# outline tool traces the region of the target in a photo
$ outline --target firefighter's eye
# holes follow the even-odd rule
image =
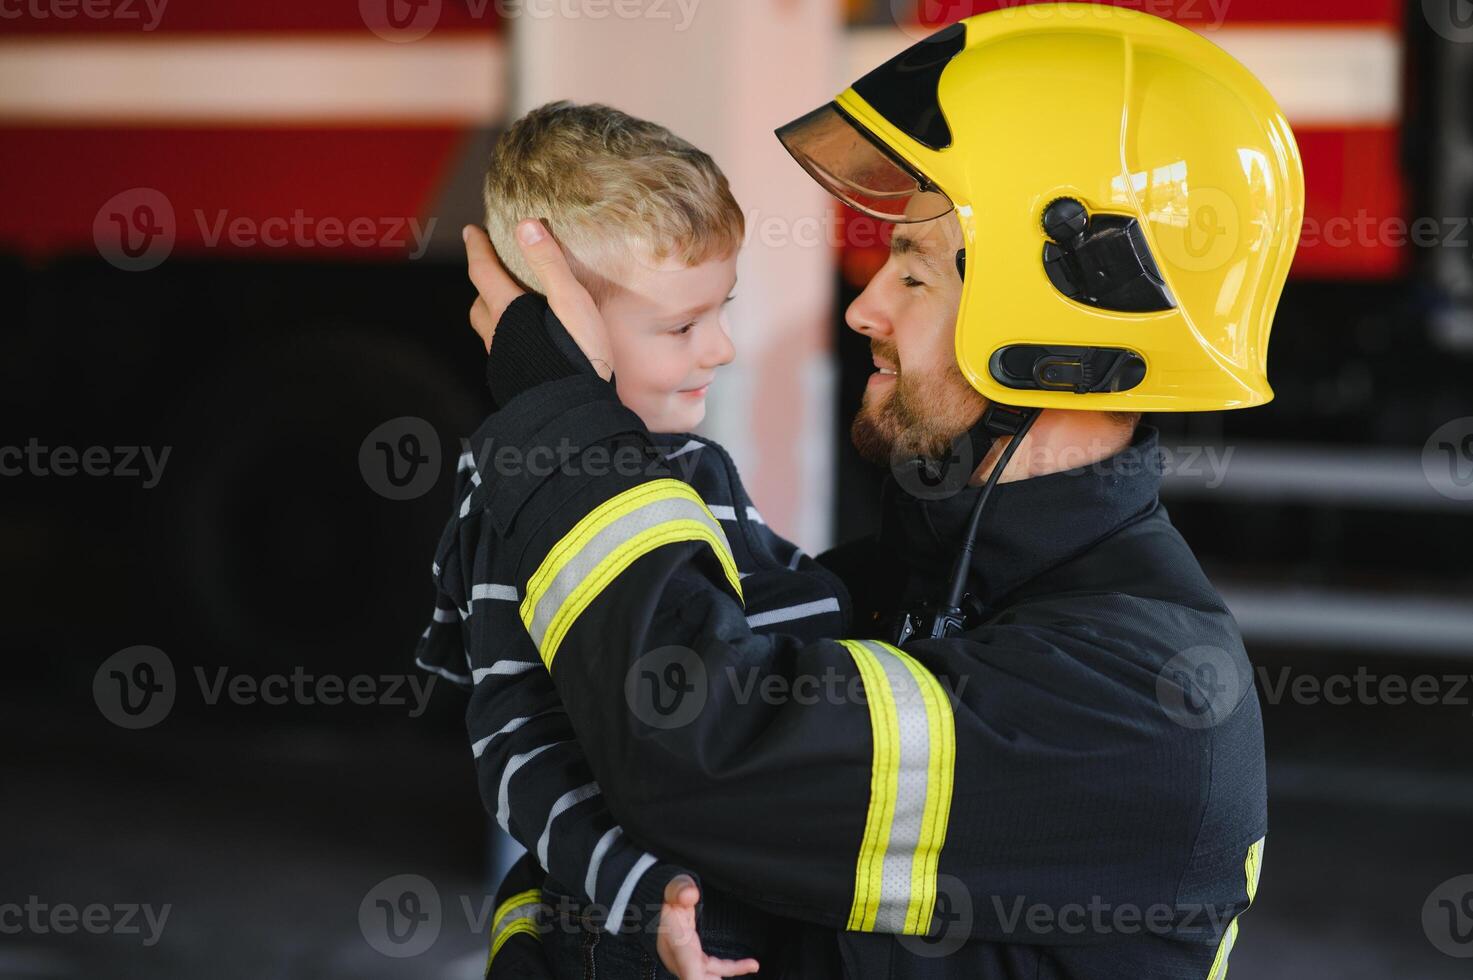
[[[911,289],[920,287],[927,284],[922,281],[918,280],[908,274],[902,276],[900,280],[902,285],[906,288]]]

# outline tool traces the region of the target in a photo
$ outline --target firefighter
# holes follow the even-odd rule
[[[895,224],[890,258],[846,315],[850,327],[869,338],[877,363],[854,429],[857,443],[876,459],[914,458],[921,480],[895,465],[878,536],[828,555],[861,611],[851,635],[814,642],[750,629],[724,528],[687,486],[663,473],[647,432],[613,394],[598,312],[539,223],[524,224],[521,242],[558,320],[588,357],[576,364],[548,339],[546,310],[503,274],[483,236],[467,233],[477,330],[489,344],[488,377],[498,409],[475,438],[524,453],[540,445],[574,444],[591,462],[502,482],[483,502],[502,539],[492,576],[509,584],[610,807],[629,837],[722,890],[794,921],[790,976],[1220,979],[1259,878],[1267,827],[1261,717],[1238,627],[1160,504],[1157,435],[1135,412],[1240,409],[1269,401],[1265,347],[1303,219],[1303,175],[1292,134],[1274,100],[1242,66],[1201,37],[1147,14],[1090,4],[1046,4],[973,16],[924,40],[777,134],[802,167],[849,206]],[[700,704],[677,726],[653,724],[627,680],[648,675]],[[591,464],[629,450],[651,461],[636,473]],[[954,493],[929,493],[960,461],[966,470]]]

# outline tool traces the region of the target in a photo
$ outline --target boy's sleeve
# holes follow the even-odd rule
[[[607,804],[633,841],[700,869],[710,884],[786,915],[850,929],[924,935],[931,927],[938,864],[950,809],[955,740],[951,706],[935,676],[897,648],[866,641],[805,641],[797,636],[753,631],[744,609],[741,579],[721,525],[689,485],[672,477],[641,424],[604,381],[583,374],[537,385],[512,398],[484,427],[477,441],[512,449],[499,455],[494,489],[484,497],[485,519],[497,532],[509,602],[529,638],[529,653],[550,673],[566,711],[557,721],[575,731]],[[533,467],[538,447],[571,444],[567,466]]]
[[[642,928],[657,919],[665,886],[675,875],[693,873],[664,863],[628,839],[609,812],[555,688],[516,615],[512,591],[496,573],[499,551],[477,507],[483,491],[476,463],[467,453],[461,460],[457,512],[441,542],[433,568],[438,593],[433,621],[420,640],[417,663],[468,688],[467,727],[482,800],[499,827],[529,851],[529,857],[558,880],[568,882],[615,929],[627,921],[637,922],[653,950],[654,930]]]
[[[542,900],[541,883],[543,873],[529,854],[525,855],[508,870],[497,892],[488,940],[489,950],[485,974],[486,980],[554,980],[554,974],[542,941],[550,927],[549,910]]]

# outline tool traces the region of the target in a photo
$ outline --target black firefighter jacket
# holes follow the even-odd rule
[[[914,641],[902,650],[881,641],[888,616],[908,601],[938,593],[976,490],[929,502],[892,488],[883,534],[829,558],[848,583],[857,614],[850,635],[819,639],[754,628],[729,534],[605,381],[584,374],[541,384],[513,398],[477,432],[476,454],[502,453],[478,506],[496,542],[472,557],[471,597],[484,584],[504,589],[552,681],[600,796],[639,863],[655,858],[697,869],[706,884],[794,922],[805,977],[1221,978],[1243,912],[1256,889],[1267,823],[1261,721],[1239,630],[1158,501],[1155,432],[1144,428],[1124,453],[1090,467],[998,486],[975,553],[971,591],[987,611],[981,624],[951,639]],[[510,669],[493,643],[467,649],[472,678]],[[519,752],[502,771],[496,793],[503,798],[512,779],[552,745]],[[538,448],[557,446],[564,466],[527,465]]]

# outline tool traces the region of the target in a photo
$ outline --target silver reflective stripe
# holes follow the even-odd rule
[[[567,601],[599,565],[627,543],[642,533],[663,524],[679,520],[694,520],[711,529],[724,545],[725,535],[701,505],[685,497],[656,496],[646,503],[612,521],[598,531],[571,557],[564,563],[539,597],[528,631],[545,659],[548,655],[545,643],[549,627]]]
[[[674,459],[691,452],[699,450],[703,448],[703,443],[693,439],[688,441],[680,448],[665,456],[666,460]]]
[[[748,626],[753,629],[778,623],[786,622],[830,612],[840,612],[840,606],[837,598],[831,597],[826,599],[818,600],[787,607],[756,613],[747,617]]]
[[[463,675],[457,675],[444,668],[429,664],[421,658],[416,658],[416,665],[420,668],[443,677],[457,684],[468,684],[472,683],[471,678]]]
[[[509,816],[509,789],[510,781],[517,771],[532,759],[549,749],[573,741],[569,739],[546,744],[524,753],[513,756],[508,762],[502,775],[498,795],[497,821],[504,831],[510,833],[508,824]]]
[[[536,850],[540,865],[544,868],[549,868],[548,849],[554,821],[565,811],[578,803],[598,795],[600,791],[597,782],[591,782],[564,794],[555,801],[550,810],[546,825],[538,841]]]
[[[474,669],[472,674],[473,682],[478,684],[489,676],[513,675],[522,673],[541,666],[533,662],[504,660],[495,662],[490,668],[480,668]]]
[[[472,601],[491,600],[517,601],[519,597],[515,586],[502,584],[479,584],[473,586],[471,597]]]
[[[797,548],[789,560],[787,568],[792,569],[796,569],[805,555],[805,553],[801,548]]]
[[[709,509],[712,515],[719,520],[736,521],[736,513],[733,506],[723,505],[710,505]],[[754,523],[765,524],[765,521],[754,506],[745,507],[746,518]]]
[[[927,788],[930,771],[930,742],[929,721],[922,693],[915,678],[898,657],[881,645],[870,641],[861,641],[884,669],[895,705],[899,732],[899,773],[891,833],[884,853],[881,892],[874,930],[878,932],[900,934],[904,933],[912,896],[912,869],[923,832]]]
[[[457,464],[457,472],[461,472],[473,468],[474,464],[474,459],[471,452],[465,451],[458,457]]]
[[[433,615],[433,622],[446,623],[458,621],[457,611],[453,608],[435,608]]]
[[[611,848],[616,838],[622,835],[622,829],[617,826],[613,826],[599,840],[593,852],[588,870],[585,877],[585,894],[590,901],[597,901],[596,889],[599,870],[604,859]]]
[[[614,901],[609,908],[605,929],[616,934],[621,926],[628,902],[637,883],[647,869],[656,863],[657,859],[653,855],[646,853],[639,858],[622,883]]]
[[[514,732],[530,721],[552,715],[564,713],[562,708],[554,708],[534,715],[515,718],[508,722],[497,731],[490,735],[476,741],[472,745],[473,757],[480,758],[488,744],[498,736]]]

